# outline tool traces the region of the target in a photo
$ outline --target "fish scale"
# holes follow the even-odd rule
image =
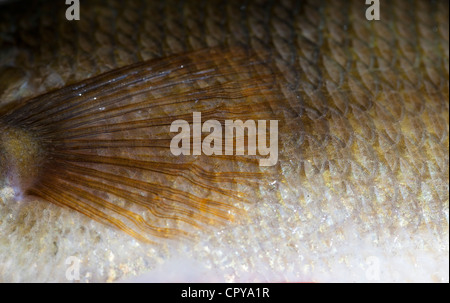
[[[365,272],[354,267],[365,260],[354,252],[360,248],[365,257],[375,254],[382,259],[391,252],[403,256],[401,260],[387,258],[387,264],[401,263],[405,260],[430,259],[438,266],[448,264],[448,99],[449,95],[448,48],[448,1],[395,1],[381,5],[381,21],[370,22],[365,19],[366,6],[363,1],[213,1],[91,1],[81,4],[81,20],[69,22],[64,18],[66,7],[62,1],[37,1],[24,7],[21,2],[1,4],[0,9],[0,88],[0,105],[12,104],[143,60],[162,59],[207,48],[243,47],[262,60],[269,58],[281,90],[277,101],[262,101],[261,116],[280,119],[280,157],[275,180],[260,180],[259,186],[230,184],[224,189],[239,190],[254,196],[254,206],[243,206],[250,215],[247,222],[228,226],[218,234],[216,229],[204,231],[202,241],[150,248],[140,248],[132,253],[120,252],[112,239],[115,232],[95,226],[101,244],[86,244],[86,250],[111,249],[123,263],[141,273],[169,263],[175,252],[188,250],[188,260],[200,256],[222,276],[238,281],[252,280],[245,273],[249,268],[270,280],[365,280]],[[47,230],[49,240],[63,227],[43,227],[40,222],[2,219],[1,230],[8,234],[19,225],[18,238],[34,227],[40,237]],[[241,173],[259,169],[240,161],[202,158],[197,162],[212,172],[226,168]],[[154,179],[183,192],[190,191],[196,197],[213,199],[219,197],[178,178]],[[130,277],[115,264],[99,261],[114,272],[107,277],[94,272],[93,281]],[[22,268],[23,277],[17,280],[29,280],[35,273],[14,259],[2,271]],[[18,208],[4,204],[18,219],[33,208],[29,206]],[[143,257],[149,249],[156,249],[166,262]],[[432,280],[448,280],[448,270],[434,277],[431,269],[425,273]],[[72,215],[52,210],[56,222],[63,222]],[[393,267],[402,281],[413,279],[400,267]],[[8,261],[8,247],[13,247],[8,241],[0,252],[0,259]],[[223,260],[218,252],[228,253],[238,251],[236,259]],[[168,107],[158,111],[161,119],[169,117],[174,108]],[[41,280],[63,280],[54,272],[50,272]],[[31,257],[52,264],[46,257],[47,250],[43,247],[43,254]],[[148,260],[148,267],[134,264],[131,258]],[[72,250],[58,238],[57,244],[66,254]],[[266,242],[281,248],[281,253],[268,251]],[[71,235],[76,238],[85,232],[75,228]],[[44,206],[38,206],[34,216],[46,211]],[[190,107],[181,105],[177,110],[180,115]],[[0,278],[6,281],[13,278],[5,272]],[[79,257],[86,258],[92,255],[83,250]],[[255,252],[250,253],[249,246],[258,246]],[[396,280],[396,273],[385,280]],[[14,246],[24,249],[19,240]],[[120,238],[123,244],[131,240]]]

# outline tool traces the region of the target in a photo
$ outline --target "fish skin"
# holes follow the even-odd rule
[[[256,230],[255,237],[247,242],[260,245],[273,233],[267,227],[289,233],[301,229],[302,238],[292,242],[287,235],[279,243],[290,242],[300,254],[330,254],[334,247],[342,248],[352,233],[358,237],[373,236],[380,243],[377,247],[385,248],[399,234],[431,235],[432,239],[418,237],[413,243],[424,242],[423,247],[434,247],[431,241],[437,241],[437,256],[448,263],[448,100],[449,95],[448,48],[448,2],[397,1],[382,6],[382,21],[369,23],[364,16],[365,4],[361,1],[304,1],[250,1],[243,5],[239,1],[169,2],[130,1],[123,4],[118,1],[92,1],[82,5],[80,22],[68,22],[63,19],[66,6],[54,4],[49,8],[38,2],[25,10],[19,3],[3,4],[0,10],[0,72],[11,76],[10,88],[2,83],[1,104],[10,103],[18,99],[18,89],[21,98],[26,98],[88,78],[109,70],[145,60],[216,46],[242,46],[251,49],[263,57],[269,56],[282,76],[279,82],[286,85],[286,100],[289,105],[286,120],[288,127],[281,132],[282,142],[280,164],[281,177],[274,186],[275,198],[270,195],[262,207],[271,209],[270,202],[282,205],[272,210],[276,218],[269,221],[271,211],[256,213],[247,229]],[[246,228],[236,228],[227,238],[242,238]],[[40,18],[32,18],[36,10],[43,14]],[[32,229],[33,223],[25,223],[25,230]],[[3,225],[2,230],[11,230],[10,225]],[[254,223],[259,215],[263,218],[258,224]],[[409,246],[403,242],[399,252]],[[442,279],[448,281],[448,270]]]

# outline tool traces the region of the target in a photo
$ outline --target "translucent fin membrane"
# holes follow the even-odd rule
[[[0,117],[2,123],[11,127],[24,129],[40,142],[45,152],[45,160],[38,168],[38,176],[32,186],[22,190],[58,205],[68,207],[84,214],[97,221],[114,226],[134,237],[143,241],[152,241],[153,236],[165,238],[188,235],[184,227],[224,224],[245,213],[238,207],[240,203],[250,202],[248,193],[271,174],[262,171],[254,156],[173,156],[170,151],[170,141],[175,134],[169,131],[172,121],[183,119],[192,124],[193,112],[201,112],[203,122],[209,119],[216,119],[223,125],[225,120],[273,119],[281,95],[275,84],[275,75],[266,63],[240,49],[209,49],[128,66],[46,94],[24,103]]]

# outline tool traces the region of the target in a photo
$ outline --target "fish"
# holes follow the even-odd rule
[[[66,272],[74,259],[79,266],[77,281],[113,281],[136,277],[151,281],[270,281],[448,281],[448,1],[395,1],[381,4],[380,21],[366,20],[367,5],[362,1],[213,1],[92,1],[80,3],[80,21],[66,19],[67,5],[60,1],[8,2],[0,5],[0,177],[1,192],[0,231],[0,281],[71,281]],[[183,120],[194,126],[195,114],[224,127],[227,120],[278,121],[277,163],[267,168],[259,165],[263,155],[241,155],[172,154],[172,122]],[[204,141],[207,131],[198,138]]]

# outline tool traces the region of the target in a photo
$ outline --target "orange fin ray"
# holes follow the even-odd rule
[[[179,157],[170,154],[171,122],[182,119],[192,124],[193,112],[201,112],[204,119],[215,119],[223,125],[225,120],[269,119],[274,117],[281,94],[276,84],[274,71],[262,60],[240,48],[231,49],[208,49],[140,63],[115,70],[31,99],[1,116],[0,122],[11,127],[24,129],[39,142],[46,159],[36,167],[39,172],[33,185],[23,190],[57,205],[68,207],[100,222],[113,226],[142,241],[151,241],[152,237],[169,238],[191,234],[185,227],[202,228],[206,225],[220,225],[246,214],[238,205],[251,202],[249,192],[254,192],[267,175],[252,159],[242,162],[243,156]]]

